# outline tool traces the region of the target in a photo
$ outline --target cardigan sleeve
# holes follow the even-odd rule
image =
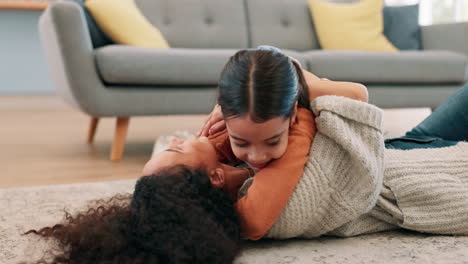
[[[308,238],[317,237],[328,233],[336,235],[345,235],[354,234],[355,224],[347,225],[353,221],[365,221],[359,218],[367,213],[375,206],[382,187],[385,164],[384,159],[384,144],[381,125],[382,121],[382,110],[366,103],[343,97],[333,96],[321,96],[311,103],[312,109],[316,114],[315,123],[317,129],[303,174],[290,197],[285,207],[265,236],[269,238],[284,239],[295,237],[303,237]]]
[[[291,128],[289,134],[287,151],[278,159],[273,161],[266,167],[261,170],[254,176],[252,184],[249,188],[246,195],[239,199],[235,204],[235,208],[239,217],[243,236],[252,240],[257,240],[263,237],[268,231],[285,206],[296,185],[302,176],[304,167],[308,159],[308,155],[315,131],[315,126],[312,112],[303,108],[298,109],[297,121]]]

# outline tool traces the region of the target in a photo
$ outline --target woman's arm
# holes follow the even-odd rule
[[[361,101],[368,102],[368,93],[367,88],[363,84],[351,82],[343,82],[333,81],[325,79],[321,79],[312,73],[307,71],[303,69],[303,74],[306,81],[308,85],[309,91],[309,98],[311,102],[319,96],[328,95],[333,95],[342,96]]]

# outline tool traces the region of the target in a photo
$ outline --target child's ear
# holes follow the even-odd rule
[[[293,113],[290,119],[290,127],[292,127],[292,126],[297,120],[298,103],[297,101],[296,101],[294,108]]]
[[[225,175],[223,169],[218,167],[219,168],[212,169],[209,173],[209,177],[212,185],[216,188],[223,188],[225,184]]]

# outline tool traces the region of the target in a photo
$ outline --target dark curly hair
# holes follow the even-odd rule
[[[193,170],[181,165],[162,170],[155,175],[141,177],[137,182],[133,194],[118,194],[107,200],[98,200],[88,206],[88,210],[72,216],[66,211],[63,222],[50,227],[27,231],[23,235],[32,233],[48,239],[52,238],[55,242],[54,253],[50,249],[47,256],[52,258],[46,261],[44,256],[38,263],[97,264],[136,263],[232,263],[240,248],[240,233],[238,220],[233,207],[233,200],[229,194],[212,186],[206,171],[202,169]]]

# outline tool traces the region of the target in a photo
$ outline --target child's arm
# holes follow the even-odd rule
[[[304,167],[307,161],[310,148],[315,131],[315,127],[312,113],[305,109],[299,109],[297,117],[299,121],[291,127],[288,139],[288,146],[286,152],[278,159],[272,162],[266,167],[261,170],[254,176],[252,185],[249,188],[246,195],[241,198],[236,202],[235,207],[240,220],[241,225],[242,235],[250,239],[255,240],[262,238],[268,231],[274,223],[286,205],[296,185],[302,176]]]
[[[230,144],[229,137],[228,133],[226,128],[222,129],[222,130],[208,136],[208,139],[215,149],[217,153],[218,161],[222,162],[223,163],[234,163],[238,160],[237,159],[232,151]]]
[[[302,71],[309,88],[309,98],[311,102],[316,98],[320,96],[327,95],[333,95],[342,96],[361,101],[368,102],[368,95],[367,88],[363,84],[351,82],[341,82],[322,79],[311,73],[303,69]]]

